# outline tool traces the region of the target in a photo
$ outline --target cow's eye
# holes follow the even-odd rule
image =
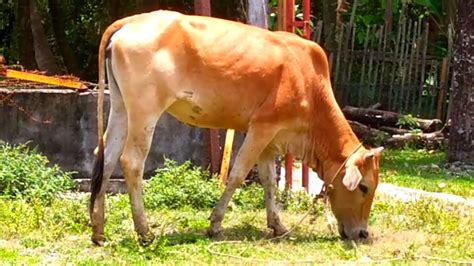
[[[368,190],[368,187],[362,184],[359,184],[358,189],[359,187],[359,189],[363,194],[367,194]]]

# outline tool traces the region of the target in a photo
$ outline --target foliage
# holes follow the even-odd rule
[[[50,201],[56,196],[71,189],[74,184],[71,178],[72,173],[64,172],[56,165],[52,166],[48,166],[49,162],[47,158],[34,149],[30,149],[27,144],[12,146],[0,141],[0,195],[13,199],[22,198],[32,200]]]
[[[411,129],[413,129],[418,126],[417,120],[410,114],[406,115],[404,115],[398,120],[397,125],[401,127],[405,127]]]
[[[392,183],[397,185],[421,189],[433,192],[442,192],[454,194],[469,198],[474,198],[474,177],[471,172],[454,171],[443,166],[446,156],[444,151],[433,151],[409,149],[402,150],[385,150],[381,160],[381,182],[388,183]]]
[[[219,198],[222,191],[221,187],[217,178],[209,178],[209,172],[199,167],[193,166],[190,161],[178,166],[176,162],[166,159],[163,168],[157,170],[155,175],[144,185],[145,198],[145,202],[148,208],[167,208],[172,209],[181,208],[188,206],[197,209],[209,208],[213,207]]]
[[[188,161],[180,165],[170,159],[165,159],[164,167],[157,170],[155,175],[144,185],[144,198],[147,209],[180,209],[184,208],[201,209],[206,209],[214,207],[223,192],[223,187],[218,179],[214,177],[209,178],[209,172],[199,167],[193,165]],[[263,209],[265,206],[262,186],[255,183],[254,184],[243,186],[237,189],[232,198],[231,207],[247,210]],[[283,208],[295,211],[301,211],[308,210],[311,203],[311,198],[304,193],[301,192],[277,191],[277,198],[281,203]]]
[[[233,204],[245,210],[250,210],[261,209],[265,208],[265,204],[263,196],[263,188],[259,184],[253,183],[253,184],[239,188],[237,189],[232,198],[232,204]]]

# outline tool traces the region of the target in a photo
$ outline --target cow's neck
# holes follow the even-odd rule
[[[330,164],[342,164],[354,151],[358,147],[360,143],[336,102],[331,92],[325,97],[319,97],[315,103],[314,114],[309,120],[311,124],[309,125],[308,138],[306,142],[304,154],[304,161],[312,168],[318,172],[324,172],[323,166]],[[318,173],[323,179],[328,178],[324,174]]]

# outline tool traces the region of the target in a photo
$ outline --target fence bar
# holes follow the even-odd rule
[[[418,109],[418,113],[421,114],[422,102],[424,86],[425,78],[426,58],[427,53],[428,39],[429,27],[429,23],[425,23],[424,32],[423,42],[424,48],[423,46],[422,63],[421,71],[420,84],[419,96]]]
[[[397,67],[396,61],[392,62],[392,73],[389,87],[388,102],[388,106],[389,110],[391,110],[393,105],[393,86],[395,79]],[[395,45],[395,49],[394,58],[398,58],[400,39],[401,39],[402,25],[402,19],[399,20],[399,21],[397,33],[397,37]]]
[[[407,69],[406,66],[408,62],[408,58],[410,45],[411,43],[410,36],[412,24],[410,20],[407,20],[408,26],[408,28],[406,32],[405,39],[404,38],[403,42],[405,45],[405,49],[403,54],[402,55],[401,67],[402,73],[401,81],[400,85],[401,85],[399,97],[398,101],[399,105],[397,109],[402,110],[403,110],[403,103],[405,88],[405,82],[407,73]]]
[[[383,36],[383,40],[382,55],[381,53],[382,59],[382,63],[380,79],[379,86],[380,87],[377,102],[381,103],[385,102],[385,100],[383,96],[385,87],[385,75],[384,77],[385,71],[385,60],[387,45],[387,41],[389,29],[386,27],[390,26],[386,24],[384,25]],[[391,24],[390,27],[391,29]]]
[[[432,69],[431,82],[433,83],[431,86],[431,98],[430,96],[431,103],[429,107],[429,113],[428,117],[431,118],[433,117],[433,111],[435,107],[436,97],[438,93],[438,89],[437,91],[438,85],[437,83],[438,79],[438,71],[439,65],[437,61],[433,60],[431,61]]]
[[[352,31],[352,38],[351,42],[350,55],[349,64],[347,82],[350,84],[347,84],[348,89],[345,97],[345,102],[348,103],[349,103],[349,101],[351,93],[351,82],[352,66],[354,54],[354,44],[355,40],[356,24],[353,24]]]
[[[418,94],[418,92],[417,94],[419,88],[417,88],[416,83],[419,79],[418,74],[419,76],[419,64],[420,66],[419,58],[420,48],[419,41],[418,41],[421,37],[422,19],[420,18],[418,22],[417,35],[415,45],[416,45],[415,54],[415,74],[413,78],[415,84],[413,86],[413,93],[411,101],[411,113],[415,113],[416,112],[416,102]],[[417,113],[416,114],[420,115],[421,114]],[[418,101],[420,100],[422,99],[418,99]]]
[[[364,89],[363,88],[362,89],[363,85],[365,70],[366,58],[368,43],[368,37],[370,34],[371,30],[371,26],[368,26],[366,32],[366,38],[364,44],[364,49],[363,56],[362,67],[359,85],[362,88],[358,88],[359,92],[358,99],[358,106],[361,106],[362,104],[363,93]]]
[[[379,77],[379,70],[381,63],[383,66],[384,62],[383,58],[379,58],[382,51],[382,46],[383,34],[384,26],[380,26],[378,31],[377,32],[378,42],[376,56],[375,64],[374,79],[372,83],[373,89],[373,94],[372,101],[374,101],[373,105],[374,104],[380,101],[377,99],[379,99],[380,89],[378,85],[377,81]],[[383,76],[379,78],[383,79]]]
[[[403,110],[407,112],[409,107],[409,103],[411,99],[412,83],[412,78],[411,80],[412,74],[412,70],[415,56],[416,44],[416,40],[417,34],[416,36],[418,26],[418,22],[414,20],[414,24],[411,42],[410,57],[408,68],[408,76],[407,83],[408,83],[405,100],[405,106]]]

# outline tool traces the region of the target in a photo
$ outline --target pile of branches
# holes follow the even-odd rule
[[[432,149],[437,149],[442,148],[446,144],[448,137],[448,129],[449,125],[443,125],[442,121],[438,119],[428,119],[416,118],[411,116],[389,111],[378,110],[376,105],[370,108],[360,108],[349,106],[343,107],[343,112],[356,135],[366,143],[376,145],[383,145],[391,147],[403,147],[407,145],[412,145],[416,147]]]

